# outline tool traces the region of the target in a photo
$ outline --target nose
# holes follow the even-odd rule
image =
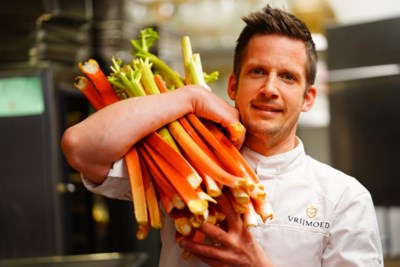
[[[275,97],[275,99],[278,95],[277,85],[277,81],[276,76],[272,75],[268,75],[268,77],[266,77],[266,79],[261,89],[261,93],[268,97]]]

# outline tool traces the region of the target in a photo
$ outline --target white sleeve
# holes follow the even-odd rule
[[[90,191],[94,193],[102,195],[106,197],[111,198],[125,200],[130,200],[132,199],[131,195],[130,184],[127,170],[124,158],[113,163],[113,165],[106,179],[103,183],[99,185],[82,176],[82,180],[85,187]]]
[[[374,267],[383,266],[382,248],[381,244],[377,219],[371,196],[368,192],[363,192],[350,201],[344,204],[342,207],[338,206],[339,212],[334,220],[330,234],[329,242],[323,254],[323,261],[322,266],[327,267],[339,267],[343,266],[350,267],[362,267],[369,266]]]

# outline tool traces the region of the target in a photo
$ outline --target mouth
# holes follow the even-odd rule
[[[259,102],[253,102],[252,105],[253,108],[260,111],[273,114],[275,113],[279,113],[283,112],[283,109],[279,106],[274,104],[270,104]]]

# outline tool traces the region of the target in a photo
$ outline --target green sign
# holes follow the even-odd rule
[[[0,117],[23,116],[36,115],[40,114],[44,112],[44,101],[42,91],[42,87],[41,80],[39,76],[23,76],[17,77],[0,78]]]

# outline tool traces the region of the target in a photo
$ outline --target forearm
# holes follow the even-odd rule
[[[69,163],[76,169],[98,184],[103,182],[113,162],[120,158],[137,142],[150,133],[172,121],[192,112],[223,124],[234,123],[238,118],[236,110],[228,104],[211,93],[196,87],[187,87],[163,94],[127,99],[100,110],[81,122],[68,129],[64,134],[62,141],[62,149]]]

